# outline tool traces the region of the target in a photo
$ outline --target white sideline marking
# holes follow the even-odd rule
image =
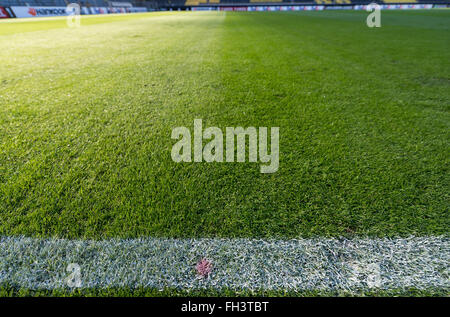
[[[268,240],[234,239],[166,239],[152,238],[93,241],[89,240],[42,239],[22,237],[0,237],[0,283],[32,289],[68,288],[67,279],[68,275],[67,266],[72,263],[79,264],[81,283],[75,284],[85,288],[128,287],[134,288],[139,287],[190,289],[220,289],[224,288],[252,290],[346,290],[350,292],[373,288],[386,289],[401,289],[412,287],[419,289],[436,288],[450,290],[449,274],[450,252],[450,239],[445,237],[417,237],[389,239],[330,239]],[[195,270],[195,264],[204,257],[213,262],[213,270],[208,278],[199,278]]]

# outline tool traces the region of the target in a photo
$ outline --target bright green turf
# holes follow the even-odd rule
[[[51,17],[49,18],[20,18],[8,20],[4,19],[0,20],[0,35],[14,34],[15,33],[32,32],[42,30],[47,30],[57,28],[67,28],[67,17]],[[136,14],[115,14],[99,16],[100,15],[86,16],[82,16],[82,24],[85,26],[94,24],[107,23],[119,21],[133,20],[141,18],[148,18],[148,13],[138,13]],[[151,14],[153,16],[170,15],[174,13],[166,12],[156,12]]]
[[[358,235],[436,235],[449,233],[449,191],[450,11],[382,12],[382,28],[370,30],[365,24],[367,12],[233,13],[193,13],[136,15],[125,18],[103,17],[85,19],[90,24],[78,29],[67,29],[61,21],[0,22],[0,206],[0,234],[81,238],[156,236],[183,237],[222,236],[279,237]],[[280,126],[280,169],[275,174],[262,175],[256,163],[173,163],[170,157],[172,128],[180,126],[192,127],[194,118],[202,118],[205,126]],[[31,25],[40,31],[30,32]]]

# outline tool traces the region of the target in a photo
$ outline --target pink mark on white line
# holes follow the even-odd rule
[[[210,274],[212,270],[212,262],[205,258],[204,258],[196,264],[196,269],[198,274],[203,277],[207,277]]]

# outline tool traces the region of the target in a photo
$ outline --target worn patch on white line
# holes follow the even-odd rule
[[[435,288],[449,290],[450,240],[445,237],[378,238],[330,239],[257,240],[251,239],[164,239],[160,238],[92,240],[39,239],[22,237],[0,237],[0,283],[31,289],[128,287],[173,288],[187,290],[197,289],[276,290],[341,290],[352,291],[368,289],[402,289],[412,287],[419,289]],[[212,263],[212,269],[208,277],[199,277],[195,266],[203,257]]]

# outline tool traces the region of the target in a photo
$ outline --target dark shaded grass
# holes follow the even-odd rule
[[[444,290],[420,290],[412,288],[386,291],[387,290],[363,290],[350,293],[344,291],[340,292],[322,291],[303,291],[299,292],[285,291],[271,291],[263,290],[247,291],[225,290],[204,290],[188,291],[172,289],[163,289],[163,290],[144,288],[138,289],[120,288],[100,289],[79,289],[71,290],[67,289],[49,290],[33,290],[18,288],[8,285],[0,286],[0,297],[103,297],[252,297],[256,296],[261,297],[357,297],[423,297],[439,297],[448,296],[448,292]]]

